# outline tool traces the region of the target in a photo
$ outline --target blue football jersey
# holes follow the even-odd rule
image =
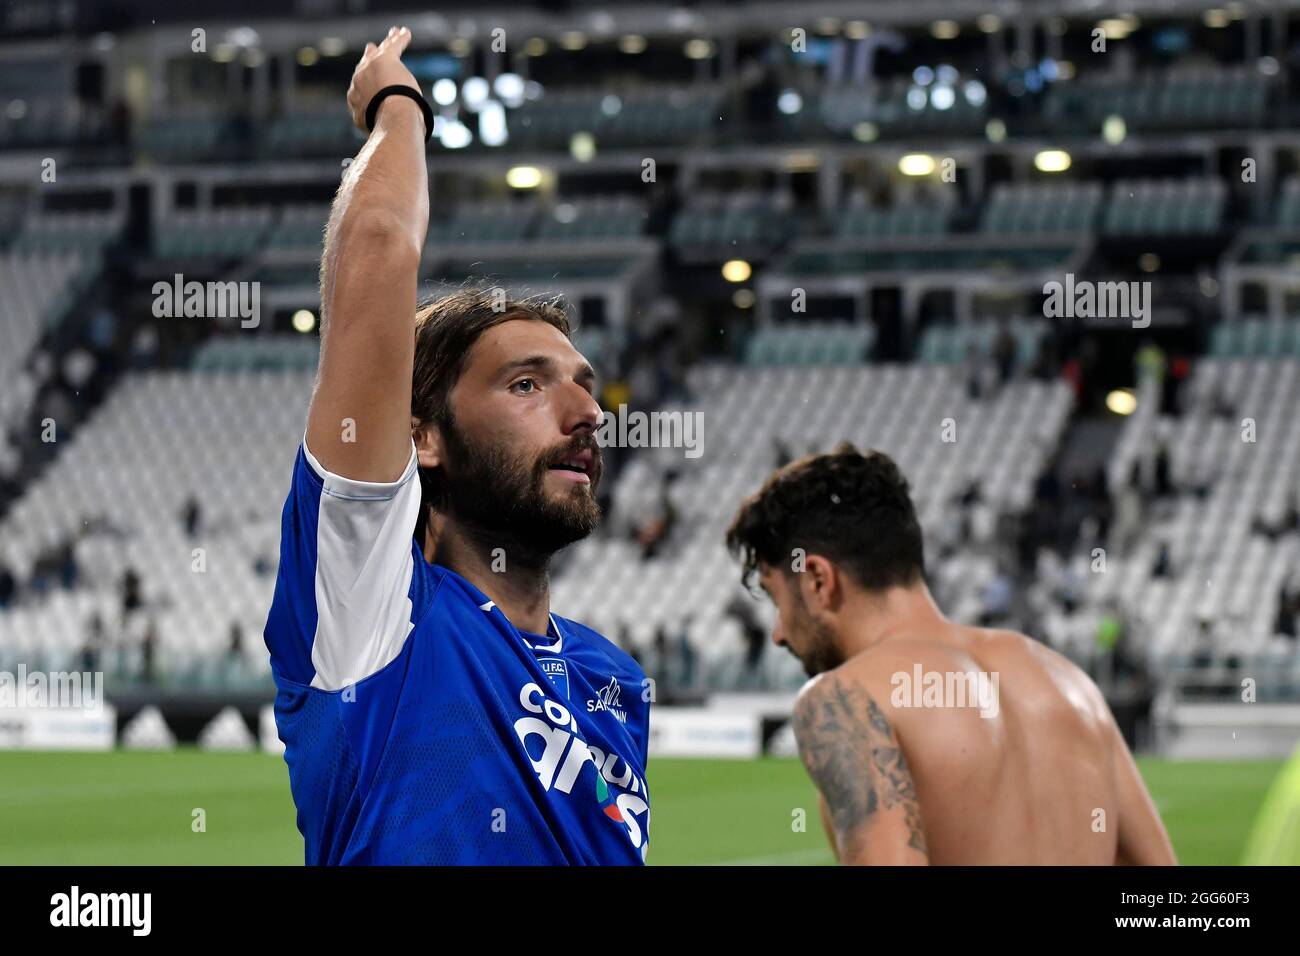
[[[277,691],[274,709],[308,864],[639,864],[646,859],[650,817],[646,772],[650,696],[642,668],[615,644],[581,624],[552,615],[546,636],[519,631],[475,585],[448,568],[427,562],[412,536],[421,500],[414,447],[404,474],[393,483],[361,482],[328,473],[304,444],[300,445],[282,518],[280,558],[274,598],[264,632]]]

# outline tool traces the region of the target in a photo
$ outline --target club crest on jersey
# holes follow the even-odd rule
[[[588,713],[608,712],[621,722],[626,723],[627,719],[626,711],[620,706],[621,688],[616,677],[612,676],[609,684],[601,688],[596,697],[586,701]]]
[[[554,686],[563,693],[565,697],[569,697],[569,681],[566,661],[560,658],[539,658],[538,661],[543,671]]]

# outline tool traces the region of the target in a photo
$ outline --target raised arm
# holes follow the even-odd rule
[[[903,751],[884,713],[866,690],[844,677],[830,673],[814,679],[801,692],[794,709],[793,724],[800,755],[829,812],[828,836],[833,835],[832,848],[842,864],[916,865],[929,863],[918,799]]]
[[[409,460],[412,446],[410,411],[414,352],[414,329],[419,263],[427,231],[429,210],[424,121],[418,104],[407,97],[390,95],[382,101],[373,130],[344,175],[331,211],[321,263],[321,359],[308,419],[307,447],[327,471],[360,481],[391,482],[401,476]],[[365,133],[365,111],[374,94],[388,85],[406,85],[418,91],[418,84],[399,59],[412,34],[394,27],[380,45],[367,44],[346,97],[354,123]]]

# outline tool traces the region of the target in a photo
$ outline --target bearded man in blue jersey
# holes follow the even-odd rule
[[[649,836],[649,795],[645,778],[650,697],[644,673],[632,658],[592,629],[550,613],[548,567],[553,553],[591,533],[601,516],[594,497],[602,469],[593,370],[571,344],[565,314],[550,304],[511,301],[490,292],[460,292],[417,308],[416,289],[429,212],[425,143],[431,114],[401,58],[411,32],[394,28],[380,45],[368,44],[347,93],[353,120],[369,137],[343,178],[326,231],[321,270],[322,344],[319,373],[283,514],[279,570],[265,632],[277,689],[275,711],[308,864],[632,864],[644,862]]]

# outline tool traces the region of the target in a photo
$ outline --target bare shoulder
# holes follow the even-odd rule
[[[792,722],[802,761],[830,811],[830,823],[835,835],[836,852],[841,862],[925,862],[927,851],[917,792],[908,762],[887,715],[872,693],[842,666],[810,680],[796,698]]]

